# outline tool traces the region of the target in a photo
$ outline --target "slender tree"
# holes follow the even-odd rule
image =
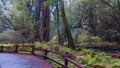
[[[74,41],[73,40],[71,32],[69,26],[66,15],[64,7],[64,3],[63,0],[60,1],[61,5],[61,13],[63,22],[65,29],[66,35],[67,33],[68,46],[69,47],[75,49]]]
[[[59,26],[60,28],[59,17],[60,19],[59,12],[59,0],[57,0],[56,8],[57,14],[56,12],[57,16],[57,24],[58,36],[58,40],[59,44],[63,44],[62,39],[60,33]]]

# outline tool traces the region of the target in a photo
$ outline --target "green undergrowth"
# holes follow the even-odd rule
[[[82,53],[84,53],[80,55],[83,56],[76,59],[76,61],[80,63],[85,65],[86,68],[120,68],[120,59],[118,59],[112,58],[112,57],[107,55],[106,53],[102,52],[98,53],[93,51],[94,50],[86,49],[82,49]]]
[[[51,43],[44,43],[42,44],[37,42],[35,43],[36,47],[40,47],[51,50],[56,51],[60,51],[66,53],[64,52],[68,52],[73,60],[77,61],[76,62],[81,64],[85,66],[85,68],[120,68],[120,59],[117,59],[113,58],[105,53],[103,52],[97,52],[93,50],[89,49],[83,49],[85,48],[80,49],[83,51],[73,50],[70,48],[65,47],[61,45],[62,46]],[[64,64],[64,61],[60,55],[52,54],[54,53],[49,53],[48,55],[52,58],[53,58],[57,61],[63,64]],[[49,60],[46,60],[51,63],[52,63],[52,65],[56,68],[60,68],[62,67],[57,64]],[[76,68],[73,64],[69,63],[69,67],[72,68]]]
[[[100,37],[96,36],[86,36],[82,35],[82,37],[81,35],[79,39],[78,37],[78,42],[80,45],[81,46],[116,46],[118,44],[106,41],[103,41]]]
[[[75,61],[75,56],[74,58],[75,52],[77,55],[77,52],[73,50],[70,48],[69,48],[62,46],[50,43],[42,43],[42,44],[38,42],[35,43],[36,47],[40,47],[54,51],[59,51],[64,53],[67,52],[71,54],[73,54],[72,57]],[[54,59],[60,63],[64,64],[64,60],[62,56],[57,54],[58,55],[51,53],[49,53],[48,56]],[[61,66],[49,60],[46,60],[54,66],[54,68],[61,68]],[[72,64],[70,63],[69,63],[69,67],[74,68],[76,67]]]
[[[13,44],[6,43],[6,44],[1,43],[0,46],[13,46]]]

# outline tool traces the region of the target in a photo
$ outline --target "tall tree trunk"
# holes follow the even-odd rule
[[[61,5],[61,10],[62,18],[65,29],[65,31],[67,35],[68,43],[68,47],[73,48],[71,49],[75,49],[74,41],[73,40],[71,32],[69,26],[66,15],[64,7],[64,2],[62,0],[60,1]]]
[[[88,25],[89,29],[88,27],[90,33],[94,36],[96,36],[96,32],[95,23],[93,10],[91,10],[89,14],[89,21]]]
[[[44,31],[43,33],[44,29],[44,15],[45,17],[44,8],[44,0],[41,0],[41,17],[40,24],[39,33],[41,41],[45,40],[44,39],[43,35]]]
[[[40,32],[40,37],[41,41],[48,42],[49,40],[49,28],[50,14],[49,5],[44,5],[45,0],[42,0],[41,7],[41,11],[42,15],[41,13],[42,17],[41,20],[39,34]]]
[[[96,31],[95,22],[95,18],[94,14],[95,16],[94,12],[95,13],[94,9],[95,5],[94,6],[94,2],[93,0],[90,8],[88,19],[89,18],[88,26],[89,28],[88,27],[90,34],[93,34],[91,35],[96,36]]]
[[[39,32],[40,26],[39,27],[40,23],[39,20],[40,22],[40,14],[41,16],[40,12],[42,11],[42,6],[41,8],[42,4],[42,1],[38,1],[37,0],[38,4],[35,8],[35,10],[36,10],[34,14],[35,14],[34,17],[35,22],[34,26],[35,32],[35,37],[36,41],[40,41],[42,43]],[[33,3],[33,0],[32,1]]]
[[[49,35],[49,26],[50,16],[50,12],[49,5],[45,7],[45,11],[46,15],[45,13],[45,18],[44,22],[46,23],[45,26],[46,24],[45,30],[46,28],[45,33],[46,33],[45,36],[46,34],[45,41],[48,42],[50,38]]]
[[[56,4],[57,14],[57,24],[58,36],[58,40],[59,44],[63,45],[61,44],[63,44],[62,39],[60,34],[59,25],[59,0],[57,0],[57,6]]]

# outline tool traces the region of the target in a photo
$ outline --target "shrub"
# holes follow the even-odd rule
[[[101,42],[101,38],[97,36],[92,36],[91,39],[93,42],[97,43]]]

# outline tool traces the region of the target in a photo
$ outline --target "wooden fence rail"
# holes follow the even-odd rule
[[[84,66],[80,64],[66,56],[66,53],[61,53],[50,50],[45,49],[41,48],[35,48],[34,44],[33,46],[22,46],[24,47],[17,45],[14,46],[0,46],[0,52],[2,53],[6,52],[9,53],[20,53],[20,51],[26,52],[30,52],[33,56],[34,55],[38,57],[42,57],[46,60],[47,59],[52,61],[56,63],[62,67],[63,68],[71,68],[67,66],[69,65],[68,64],[69,62],[73,64],[78,68],[84,68]],[[52,53],[57,54],[62,56],[64,60],[64,64],[61,63],[55,60],[53,59],[55,58],[50,58],[48,55],[48,53]],[[39,54],[41,55],[36,54],[35,51],[41,51],[45,54]],[[31,48],[31,51],[28,51],[24,49],[25,48]],[[7,50],[7,48],[12,48],[12,50]],[[23,48],[22,50],[19,48]]]

